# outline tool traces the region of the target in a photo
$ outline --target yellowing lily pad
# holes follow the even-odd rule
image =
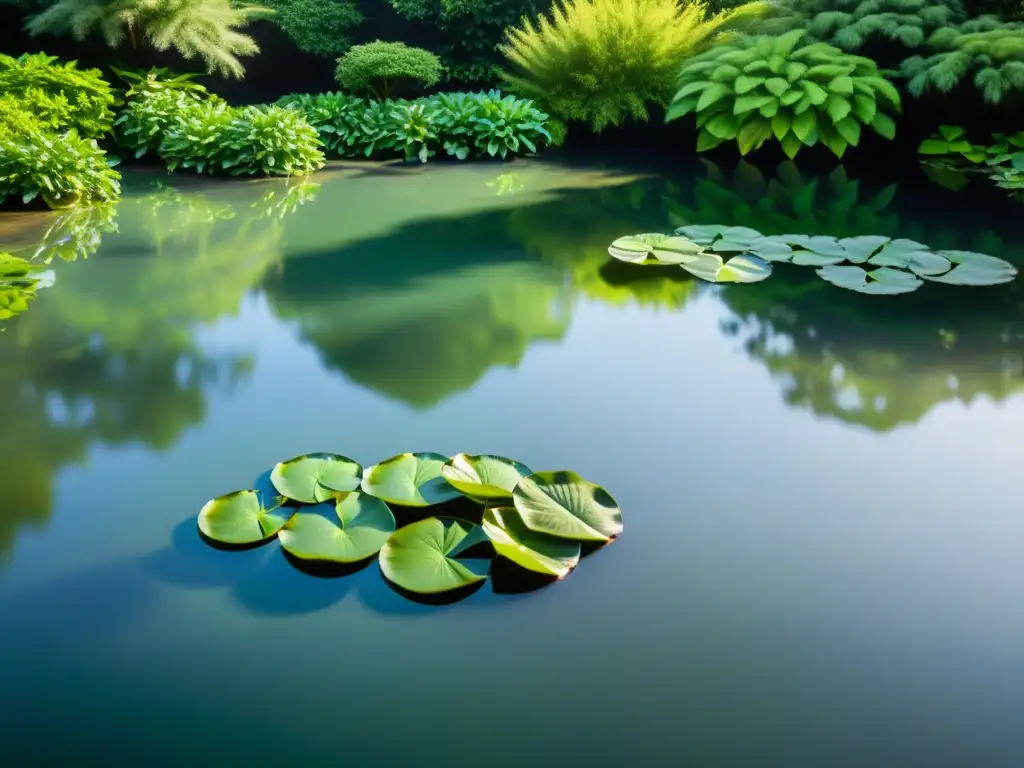
[[[524,522],[519,512],[514,507],[495,507],[486,509],[482,527],[498,554],[531,571],[559,578],[566,576],[576,565],[580,559],[581,549],[579,542],[556,537],[530,530]]]
[[[521,479],[531,474],[532,470],[517,461],[493,455],[469,455],[461,453],[450,458],[442,467],[442,475],[451,485],[464,494],[481,502],[489,502],[505,500],[511,501],[513,490]]]

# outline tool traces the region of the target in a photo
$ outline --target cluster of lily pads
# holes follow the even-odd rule
[[[241,490],[211,500],[199,511],[198,531],[208,543],[222,548],[243,549],[261,545],[277,538],[288,560],[305,571],[342,573],[379,555],[380,570],[388,581],[410,597],[467,592],[487,579],[494,554],[550,581],[564,578],[579,563],[582,546],[604,544],[620,534],[623,528],[620,507],[604,489],[569,471],[535,472],[517,461],[497,456],[458,454],[450,458],[436,453],[402,453],[365,469],[353,459],[330,453],[306,454],[277,464],[269,474],[274,494],[257,489]],[[469,514],[421,517],[425,509],[462,499]],[[415,520],[399,526],[396,513]]]
[[[913,240],[874,236],[840,238],[794,234],[767,236],[752,228],[715,225],[692,225],[678,228],[673,235],[654,233],[627,236],[615,240],[608,249],[610,255],[622,261],[642,265],[677,265],[702,280],[717,283],[754,283],[770,277],[775,262],[814,267],[819,277],[840,287],[871,294],[900,294],[916,290],[925,281],[974,286],[993,285],[1008,282],[1015,278],[1018,269],[1006,261],[986,254],[955,250],[932,251],[928,246]]]

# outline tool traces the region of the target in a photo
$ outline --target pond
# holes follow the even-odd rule
[[[28,309],[0,324],[0,422],[3,426],[0,595],[4,751],[12,765],[93,763],[422,766],[615,765],[716,766],[1019,765],[1024,757],[1024,609],[1024,471],[1024,294],[1018,282],[982,289],[929,283],[907,296],[873,296],[847,291],[783,264],[765,283],[722,287],[680,275],[640,275],[608,260],[607,245],[620,235],[698,223],[742,224],[770,234],[887,235],[1024,262],[1023,208],[996,195],[952,193],[911,179],[886,185],[847,170],[698,166],[669,174],[627,161],[617,167],[518,161],[508,165],[330,168],[314,182],[202,182],[138,170],[116,211],[0,217],[0,250],[52,259]],[[626,532],[553,587],[509,596],[485,588],[450,606],[421,606],[389,589],[375,564],[343,579],[318,579],[293,570],[275,545],[244,552],[219,552],[199,541],[194,520],[204,501],[250,484],[277,461],[309,451],[337,451],[368,464],[403,451],[497,453],[542,469],[571,469],[609,489],[622,508]]]

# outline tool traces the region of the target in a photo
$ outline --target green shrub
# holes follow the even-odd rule
[[[423,49],[410,47],[398,42],[383,42],[379,40],[368,44],[354,46],[337,61],[336,80],[346,90],[361,93],[367,93],[378,99],[388,99],[394,94],[396,88],[408,88],[413,85],[429,87],[437,83],[441,75],[441,65],[437,56]]]
[[[172,171],[180,167],[208,173],[226,172],[235,175],[303,175],[319,169],[325,163],[317,133],[298,111],[280,107],[252,106],[233,109],[220,101],[194,101],[171,122],[165,131],[159,150],[161,156]]]
[[[3,93],[0,97],[0,137],[9,137],[25,135],[29,133],[36,132],[44,129],[32,112],[25,109],[18,98]]]
[[[324,56],[337,56],[347,51],[352,43],[348,33],[364,21],[363,14],[351,0],[272,0],[267,4],[276,11],[272,20],[295,44],[300,50]]]
[[[931,33],[948,25],[961,22],[967,17],[959,0],[803,0],[794,6],[807,17],[796,25],[808,28],[808,41],[818,40],[828,43],[848,52],[858,51],[873,41],[879,41],[892,44],[900,48],[915,49],[923,47]]]
[[[595,132],[628,119],[648,120],[650,104],[664,105],[670,97],[680,62],[717,38],[729,25],[764,14],[771,6],[757,1],[745,4],[720,14],[708,16],[701,1],[680,6],[678,0],[561,0],[548,17],[536,23],[526,19],[519,28],[510,29],[501,50],[510,64],[501,74],[511,90],[537,101],[550,113],[565,120],[587,121]]]
[[[912,96],[920,97],[930,92],[948,93],[972,74],[974,86],[988,103],[998,104],[1009,95],[1024,93],[1024,23],[1003,22],[995,17],[985,16],[962,24],[958,27],[945,27],[933,33],[927,43],[929,49],[938,52],[928,56],[914,56],[903,61],[899,73],[908,80],[907,89]]]
[[[787,156],[793,159],[802,146],[815,146],[819,141],[841,158],[848,146],[858,145],[864,125],[891,140],[895,134],[895,122],[887,112],[899,112],[900,100],[897,88],[881,76],[873,60],[851,55],[820,42],[796,48],[805,31],[796,29],[781,36],[745,37],[717,46],[689,61],[679,73],[680,86],[665,119],[672,120],[695,111],[700,130],[697,151],[709,150],[726,141],[736,140],[743,155],[762,146],[769,139],[778,140]]]
[[[46,33],[69,34],[80,41],[95,32],[101,33],[109,47],[116,48],[128,37],[133,45],[140,35],[157,51],[175,50],[185,59],[202,58],[209,71],[240,78],[245,71],[237,57],[258,53],[258,47],[252,39],[239,31],[253,19],[267,14],[267,9],[235,3],[231,0],[57,0],[43,11],[29,19],[26,27],[32,36]]]
[[[114,120],[114,114],[111,108],[115,102],[113,89],[103,78],[99,70],[93,69],[79,70],[75,62],[61,62],[55,57],[39,53],[26,54],[16,58],[0,54],[0,93],[17,98],[25,109],[33,114],[42,125],[55,131],[74,129],[84,138],[98,138],[109,130]]]
[[[0,204],[11,197],[18,197],[27,204],[39,196],[52,208],[64,208],[81,203],[104,202],[116,199],[120,196],[119,174],[108,165],[105,155],[94,139],[80,137],[74,129],[64,134],[49,134],[34,132],[19,136],[0,136]]]
[[[472,156],[506,157],[527,151],[533,152],[551,141],[547,125],[549,118],[530,101],[492,91],[488,93],[459,93],[441,94],[414,101],[369,101],[339,93],[311,95],[295,94],[283,97],[276,103],[301,111],[319,134],[330,154],[341,157],[371,157],[399,153],[410,159],[416,157],[423,161],[441,151],[460,160]]]
[[[169,69],[158,67],[147,70],[128,71],[111,67],[112,71],[130,86],[125,94],[125,99],[130,101],[134,97],[149,95],[159,91],[172,91],[190,94],[199,98],[209,98],[213,96],[200,84],[193,81],[198,73],[188,73],[172,75]]]
[[[140,158],[148,152],[159,150],[166,132],[201,101],[191,93],[173,90],[156,90],[131,99],[115,121],[114,137],[119,145],[133,151],[135,157]],[[211,100],[210,104],[221,104],[219,100]]]

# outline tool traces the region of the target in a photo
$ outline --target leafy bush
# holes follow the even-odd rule
[[[863,126],[868,126],[889,140],[895,136],[895,122],[887,112],[899,112],[900,98],[897,89],[880,75],[873,60],[850,55],[821,42],[796,48],[805,31],[795,30],[778,37],[745,37],[717,46],[686,63],[680,73],[680,87],[666,116],[669,121],[695,111],[700,132],[697,147],[700,152],[735,138],[743,155],[762,146],[769,139],[778,140],[787,156],[793,159],[802,146],[815,146],[819,141],[841,158],[848,146],[858,145]]]
[[[317,134],[299,112],[281,107],[251,106],[235,109],[220,101],[194,101],[170,123],[163,136],[159,151],[169,169],[190,168],[200,173],[228,172],[233,175],[302,175],[318,169],[325,163]]]
[[[33,132],[43,130],[43,127],[32,113],[24,108],[18,99],[4,93],[0,98],[0,136],[10,137],[23,135]]]
[[[52,208],[61,208],[83,203],[112,201],[120,196],[119,174],[108,165],[105,155],[94,139],[81,138],[74,129],[64,134],[54,135],[34,132],[18,136],[0,135],[0,204],[10,197],[20,197],[22,202],[27,204],[39,196]]]
[[[363,22],[364,16],[352,0],[272,0],[267,4],[276,11],[272,20],[295,44],[300,50],[324,56],[337,56],[348,50],[352,43],[348,33]]]
[[[190,110],[200,103],[199,99],[191,93],[173,90],[156,90],[131,99],[116,120],[114,133],[115,139],[119,145],[133,151],[136,159],[151,151],[159,150],[167,130],[184,118]],[[220,104],[220,99],[209,102],[213,104]]]
[[[948,27],[937,30],[928,40],[928,48],[938,52],[926,57],[914,56],[903,61],[899,73],[908,80],[907,88],[911,95],[920,97],[929,92],[948,93],[973,73],[973,84],[982,94],[985,102],[998,105],[1008,94],[1024,92],[1024,23],[1002,22],[995,17],[985,16],[962,24],[958,27]]]
[[[337,61],[336,80],[346,90],[370,94],[378,99],[389,99],[397,87],[401,88],[416,84],[428,87],[437,83],[441,75],[441,65],[437,56],[424,49],[409,47],[399,42],[383,42],[379,40],[368,44],[354,46]]]
[[[82,137],[99,138],[111,128],[114,118],[111,108],[115,101],[113,90],[97,69],[79,70],[75,61],[62,63],[55,57],[39,53],[22,55],[16,59],[0,53],[0,93],[14,97],[45,127],[57,131],[76,129]]]
[[[70,34],[79,41],[98,31],[110,47],[118,47],[128,36],[134,44],[137,34],[141,34],[158,51],[174,49],[187,60],[198,56],[204,61],[209,71],[240,78],[245,71],[237,57],[256,54],[259,50],[253,39],[238,31],[253,19],[266,14],[265,8],[237,4],[231,0],[58,0],[42,12],[30,18],[26,26],[32,36],[45,33]]]
[[[296,94],[283,97],[276,103],[301,111],[320,134],[321,139],[331,154],[341,157],[370,157],[396,151],[409,158],[417,157],[422,161],[440,151],[461,160],[473,155],[506,157],[526,150],[533,152],[551,140],[546,125],[548,117],[531,102],[493,91],[488,93],[461,93],[441,94],[412,102],[396,101],[369,101],[339,93],[311,95]]]
[[[112,71],[121,79],[129,84],[129,88],[125,94],[125,99],[130,100],[137,96],[147,95],[159,91],[171,91],[185,93],[201,98],[207,98],[211,96],[201,84],[193,82],[198,73],[189,73],[174,75],[166,68],[158,67],[147,70],[131,71],[123,70],[111,67]]]
[[[760,2],[748,3],[709,17],[702,2],[681,5],[677,0],[560,0],[548,18],[543,16],[537,24],[527,19],[520,27],[508,30],[506,42],[499,47],[510,63],[501,73],[511,90],[535,100],[559,119],[588,121],[595,132],[628,119],[647,120],[649,104],[664,105],[670,97],[680,61],[716,39],[720,33],[734,23],[762,15],[771,6]]]

